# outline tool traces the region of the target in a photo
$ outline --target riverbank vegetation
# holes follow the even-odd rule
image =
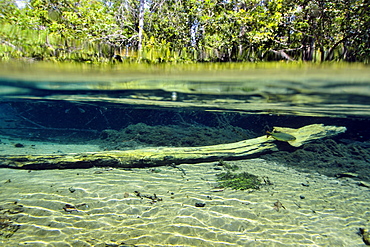
[[[25,6],[20,7],[15,0],[0,0],[0,60],[19,59],[91,62],[140,62],[151,63],[174,62],[215,62],[293,60],[318,62],[323,61],[344,61],[369,62],[370,26],[369,3],[365,0],[300,0],[296,1],[288,0],[253,1],[237,0],[224,1],[216,0],[113,0],[109,1],[97,0],[27,0]]]

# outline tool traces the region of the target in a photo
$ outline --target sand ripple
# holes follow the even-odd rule
[[[369,228],[370,208],[368,202],[370,198],[369,188],[360,187],[349,178],[336,179],[310,173],[299,172],[281,165],[268,163],[260,159],[230,162],[238,165],[245,171],[261,176],[268,176],[274,184],[257,191],[235,191],[227,189],[217,192],[210,191],[217,185],[215,174],[219,172],[212,163],[180,166],[186,171],[186,175],[178,169],[170,167],[160,167],[155,171],[151,169],[104,169],[32,171],[1,169],[1,213],[10,219],[12,224],[20,227],[10,237],[0,236],[1,246],[89,246],[125,246],[363,246],[362,238],[357,234],[359,227]],[[274,204],[278,200],[286,207],[274,210]],[[73,206],[70,211],[63,210],[66,204]],[[205,203],[205,207],[195,207],[198,202]],[[137,196],[136,191],[140,192],[141,197]]]

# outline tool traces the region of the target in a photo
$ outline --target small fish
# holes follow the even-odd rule
[[[267,131],[267,137],[271,136],[272,137],[277,140],[282,141],[288,142],[289,141],[293,141],[297,139],[292,135],[286,133],[280,132],[279,132],[271,131],[273,132]]]

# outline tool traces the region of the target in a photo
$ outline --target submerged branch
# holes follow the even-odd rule
[[[246,140],[234,143],[197,147],[163,147],[142,149],[123,151],[109,151],[80,153],[37,155],[4,155],[0,156],[0,167],[16,168],[21,169],[56,169],[79,168],[90,168],[95,166],[104,167],[121,167],[125,168],[140,167],[148,167],[186,163],[196,163],[210,161],[238,159],[242,159],[248,157],[254,157],[266,152],[278,151],[278,141],[268,136],[263,136]],[[278,127],[274,127],[275,131],[286,133],[295,137],[295,140],[287,141],[291,146],[298,147],[314,140],[336,135],[346,131],[346,127],[326,126],[322,124],[313,124],[297,129]]]

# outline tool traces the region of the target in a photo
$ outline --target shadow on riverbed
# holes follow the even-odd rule
[[[370,142],[360,142],[347,139],[328,139],[306,144],[302,147],[297,149],[288,148],[287,150],[261,155],[261,158],[280,163],[310,172],[315,171],[328,176],[338,176],[336,177],[346,176],[346,173],[351,173],[350,177],[358,178],[358,179],[370,181]]]

